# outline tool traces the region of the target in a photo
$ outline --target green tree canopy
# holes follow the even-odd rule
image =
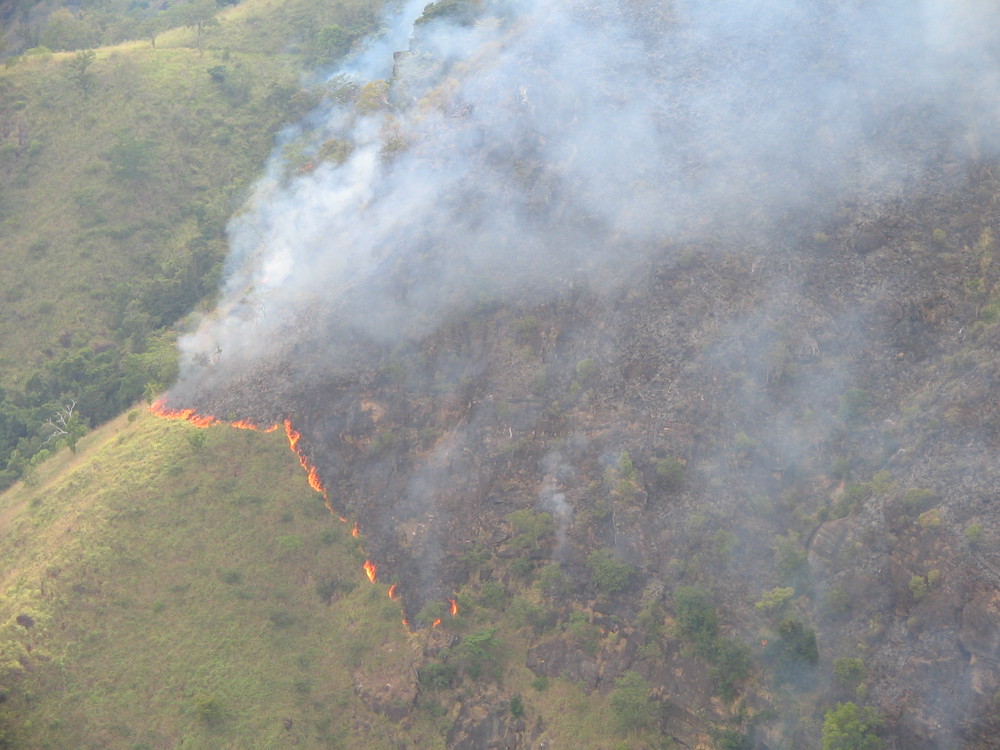
[[[883,722],[877,711],[871,707],[860,708],[853,702],[842,703],[838,703],[836,707],[827,711],[824,717],[822,733],[822,750],[881,750],[885,743],[874,733]]]

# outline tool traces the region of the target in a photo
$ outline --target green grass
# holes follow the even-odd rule
[[[138,296],[144,282],[157,278],[173,278],[197,250],[208,249],[209,265],[220,261],[226,249],[222,229],[272,147],[276,128],[301,115],[308,98],[297,98],[297,72],[286,58],[232,54],[224,61],[229,75],[221,85],[206,72],[222,61],[214,55],[183,48],[166,49],[126,45],[97,51],[91,88],[84,92],[69,77],[70,52],[44,60],[33,59],[0,71],[0,92],[4,113],[19,126],[0,140],[0,237],[7,271],[0,282],[0,340],[4,341],[0,371],[0,385],[20,384],[31,369],[58,355],[72,336],[85,342],[115,337],[122,323],[116,289]],[[201,295],[190,289],[191,305]]]
[[[419,643],[401,627],[399,605],[385,597],[385,586],[368,584],[362,571],[363,549],[309,487],[283,436],[245,433],[224,427],[209,428],[204,446],[196,451],[186,437],[196,428],[143,415],[131,423],[121,419],[89,436],[76,456],[66,452],[47,464],[35,487],[19,485],[0,498],[2,589],[0,615],[5,687],[11,688],[7,732],[15,747],[59,748],[72,747],[278,747],[294,741],[321,748],[320,734],[346,739],[357,730],[347,718],[352,711],[366,713],[377,726],[381,717],[362,706],[352,690],[352,674],[359,669],[375,669],[388,659],[400,669],[419,653]],[[397,731],[388,724],[358,742],[377,748]],[[317,591],[317,583],[332,578],[339,584],[329,605]],[[17,624],[19,614],[33,618],[31,629]]]

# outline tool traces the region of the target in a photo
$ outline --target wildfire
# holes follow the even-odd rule
[[[450,607],[450,613],[454,618],[458,613],[458,606],[457,599],[449,598],[448,600]]]
[[[161,418],[184,420],[202,429],[216,424],[229,424],[233,428],[264,432],[272,432],[278,428],[277,424],[264,428],[246,420],[239,420],[227,422],[211,415],[200,415],[193,409],[173,409],[166,407],[164,399],[160,399],[151,404],[150,411]],[[284,419],[283,424],[290,448],[296,455],[301,465],[307,471],[307,481],[312,488],[323,495],[329,508],[329,500],[326,490],[319,478],[318,472],[315,466],[311,465],[299,446],[302,436],[300,432],[294,429],[290,419]],[[377,580],[377,566],[372,560],[366,560],[363,567],[367,578],[374,584]],[[452,616],[456,615],[458,611],[457,599],[448,599]],[[393,583],[388,590],[389,599],[397,599],[397,584]],[[359,524],[355,522],[351,531],[353,538],[360,535]],[[439,617],[432,625],[436,627],[442,622]],[[409,622],[404,618],[403,625],[409,629]],[[341,516],[340,520],[348,524],[348,519]]]
[[[228,423],[230,426],[238,429],[242,429],[267,433],[277,430],[278,426],[277,424],[271,425],[265,428],[262,428],[257,425],[245,420],[238,420]]]
[[[301,433],[294,429],[292,426],[291,420],[286,418],[283,423],[286,435],[288,439],[290,448],[296,455],[301,465],[307,472],[307,480],[310,486],[328,500],[326,489],[321,482],[316,468],[310,464],[304,453],[300,450],[299,445],[301,438]]]
[[[286,434],[288,438],[291,450],[297,454],[299,453],[298,444],[301,439],[301,433],[293,429],[291,419],[285,419],[283,423]]]
[[[220,422],[216,417],[208,415],[200,415],[193,409],[171,409],[166,407],[163,398],[152,403],[150,407],[150,411],[161,418],[185,420],[197,427],[204,428]]]
[[[268,433],[277,429],[277,425],[262,427],[247,420],[238,420],[227,422],[211,415],[200,415],[193,409],[171,409],[165,406],[164,398],[151,403],[150,412],[162,418],[184,420],[199,428],[205,428],[217,424],[227,424],[235,428]]]
[[[436,628],[437,627],[442,623],[442,619],[440,618],[436,618],[433,622],[432,624],[432,628]]]

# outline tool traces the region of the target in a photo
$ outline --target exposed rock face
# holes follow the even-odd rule
[[[411,653],[386,654],[392,661],[386,666],[370,670],[363,667],[354,673],[354,690],[368,708],[394,721],[403,721],[415,707],[418,694],[418,686],[415,662],[415,654]]]
[[[459,713],[446,739],[447,745],[451,750],[520,750],[529,747],[525,732],[525,721],[510,715],[509,700],[489,695],[475,699],[471,699],[462,703]]]

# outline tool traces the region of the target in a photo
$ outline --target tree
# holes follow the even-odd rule
[[[859,708],[854,702],[838,703],[836,707],[827,711],[824,717],[822,733],[822,750],[881,750],[886,745],[874,732],[882,725],[882,718],[874,708],[870,707]]]
[[[43,445],[54,440],[64,440],[72,452],[75,452],[77,442],[86,432],[87,428],[76,412],[77,400],[73,399],[70,403],[63,406],[50,418],[44,424],[52,430],[50,436],[44,441]]]
[[[554,534],[555,526],[552,516],[546,512],[535,512],[529,509],[521,509],[508,514],[507,519],[516,534],[510,543],[511,547],[518,550],[534,550],[539,546],[542,540],[550,537]]]
[[[188,3],[172,6],[171,11],[172,19],[179,25],[195,29],[196,33],[196,47],[199,52],[203,52],[203,36],[207,30],[219,27],[219,22],[215,17],[217,6],[214,0],[192,0]]]
[[[76,50],[94,46],[100,44],[101,30],[95,21],[92,15],[85,13],[74,13],[67,9],[61,8],[52,12],[41,36],[41,43],[53,50]]]
[[[93,49],[89,49],[78,52],[69,62],[70,70],[70,79],[85,93],[89,90],[93,83],[94,76],[88,69],[92,63],[96,60],[96,53]]]
[[[635,671],[628,670],[615,683],[615,689],[610,696],[610,705],[614,715],[616,731],[622,733],[649,728],[654,724],[656,717],[656,705],[650,698],[650,687],[647,681]]]

